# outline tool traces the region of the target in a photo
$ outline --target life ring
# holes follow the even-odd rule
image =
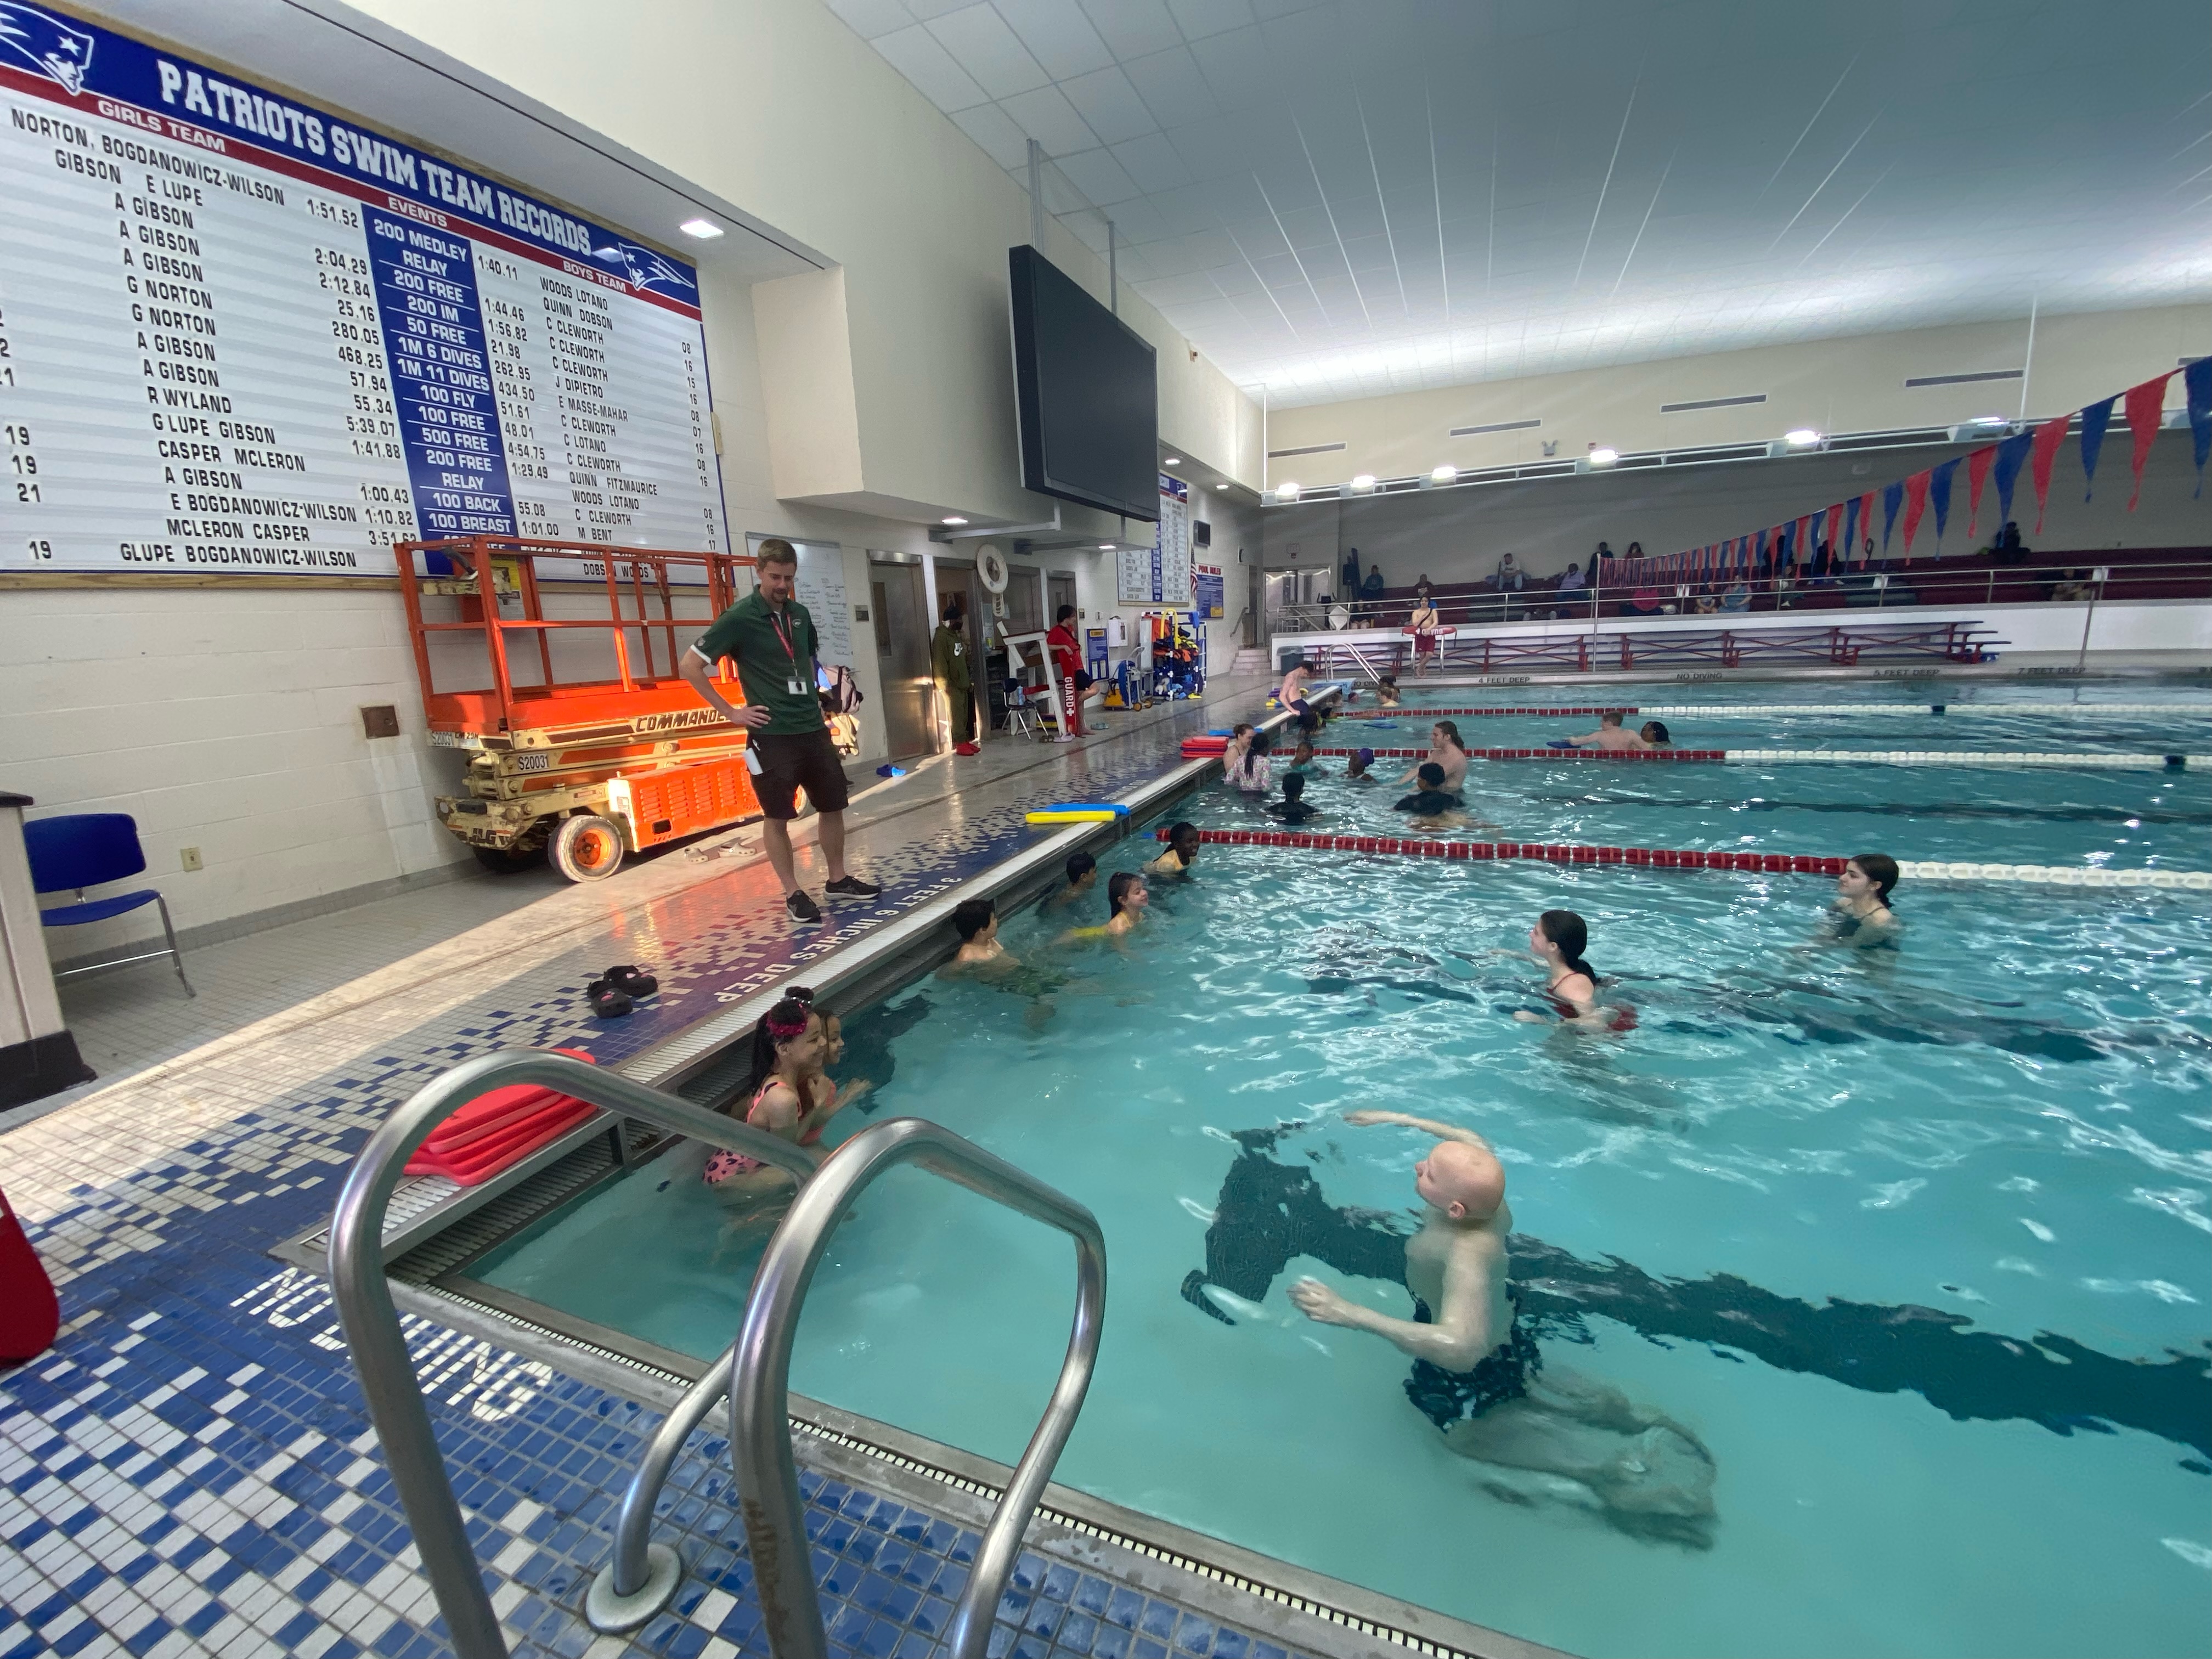
[[[1010,573],[1005,556],[994,544],[984,544],[976,550],[976,567],[981,582],[987,592],[994,595],[1004,593],[1008,586]]]

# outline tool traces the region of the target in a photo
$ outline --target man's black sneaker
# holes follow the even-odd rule
[[[880,896],[883,890],[881,886],[848,874],[844,878],[826,884],[825,892],[831,896],[872,900]]]
[[[794,890],[787,897],[787,911],[794,921],[809,924],[818,924],[822,920],[822,911],[809,895],[803,890]]]

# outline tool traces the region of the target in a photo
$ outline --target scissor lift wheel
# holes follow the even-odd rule
[[[562,819],[550,844],[550,855],[556,868],[568,879],[580,883],[597,881],[612,875],[622,863],[625,847],[619,826],[607,817],[587,813]]]

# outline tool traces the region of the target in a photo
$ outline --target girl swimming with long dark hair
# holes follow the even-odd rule
[[[1530,953],[1547,968],[1547,980],[1544,994],[1563,1023],[1594,1030],[1626,1031],[1635,1024],[1633,1011],[1626,1007],[1601,1007],[1596,1001],[1599,975],[1585,957],[1589,935],[1587,922],[1578,914],[1563,908],[1543,912],[1528,936]],[[1542,1023],[1543,1015],[1521,1009],[1513,1017],[1525,1023]]]

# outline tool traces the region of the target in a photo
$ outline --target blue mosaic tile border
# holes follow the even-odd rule
[[[52,1352],[0,1377],[0,1659],[100,1655],[425,1658],[445,1650],[444,1632],[367,1418],[325,1283],[265,1254],[325,1215],[341,1173],[372,1127],[428,1078],[472,1055],[513,1045],[582,1047],[612,1063],[659,1042],[769,968],[811,960],[1031,843],[1019,814],[1068,786],[1025,790],[1010,806],[870,862],[890,901],[813,931],[733,909],[719,884],[703,884],[434,1020],[274,1100],[240,1099],[236,1115],[149,1158],[29,1230],[61,1287],[67,1327]],[[722,1438],[695,1434],[663,1498],[660,1535],[672,1530],[692,1570],[672,1607],[628,1638],[596,1637],[579,1614],[585,1584],[609,1555],[614,1495],[659,1419],[650,1410],[470,1336],[410,1316],[405,1329],[487,1583],[520,1659],[647,1653],[690,1659],[766,1651]],[[805,1472],[801,1485],[836,1659],[930,1659],[977,1544],[975,1533],[898,1499]],[[1279,1644],[1030,1553],[1000,1607],[992,1659],[1292,1659]],[[670,990],[628,1021],[597,1022],[582,1000],[581,982],[623,954],[658,969]],[[1158,774],[1158,757],[1099,767],[1091,787],[1117,793]]]

